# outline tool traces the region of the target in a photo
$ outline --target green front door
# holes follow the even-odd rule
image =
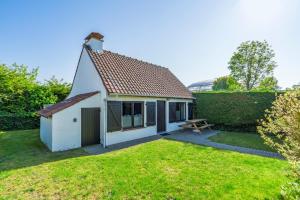
[[[100,108],[82,108],[81,111],[81,145],[84,146],[96,144],[100,144]]]

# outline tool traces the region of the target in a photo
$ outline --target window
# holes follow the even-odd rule
[[[123,110],[122,117],[122,127],[124,128],[128,128],[132,127],[132,103],[128,102],[123,102],[122,107],[122,112]]]
[[[122,128],[126,129],[128,128],[143,127],[143,103],[141,102],[122,102]]]
[[[193,108],[194,109],[193,103],[188,103],[188,120],[190,120],[194,118]]]
[[[185,105],[187,105],[183,102],[170,102],[169,105],[169,122],[176,122],[185,121]]]
[[[142,107],[143,103],[133,103],[134,107],[133,114],[134,112],[134,120],[133,127],[142,127],[143,125],[143,114],[142,109],[143,111]]]
[[[151,126],[156,125],[156,103],[154,102],[148,102],[146,103],[147,109],[147,126]]]

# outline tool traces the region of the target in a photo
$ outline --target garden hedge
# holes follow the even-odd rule
[[[13,130],[30,129],[34,129],[39,127],[39,116],[35,115],[37,114],[31,115],[26,115],[28,116],[21,115],[12,114],[8,115],[0,115],[0,130]]]
[[[215,124],[218,129],[232,130],[251,131],[256,131],[257,121],[258,120],[264,117],[265,110],[271,107],[272,103],[275,99],[280,93],[272,92],[200,92],[193,94],[196,99],[195,114],[196,118],[203,118],[208,119],[209,123]]]

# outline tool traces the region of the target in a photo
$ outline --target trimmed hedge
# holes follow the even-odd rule
[[[37,115],[27,116],[20,116],[12,114],[10,115],[0,115],[0,130],[13,130],[30,129],[34,129],[39,127],[39,118]]]
[[[196,114],[196,118],[205,118],[211,123],[215,124],[217,129],[230,130],[256,131],[257,121],[258,120],[264,117],[265,110],[271,107],[272,103],[276,97],[280,93],[272,92],[200,92],[193,94],[196,99],[196,106],[195,110]]]

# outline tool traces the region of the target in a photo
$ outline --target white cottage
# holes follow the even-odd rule
[[[85,39],[73,82],[71,91],[67,99],[54,105],[48,107],[40,111],[40,135],[41,139],[48,147],[52,151],[59,151],[82,147],[88,145],[101,144],[105,147],[114,144],[150,136],[180,129],[179,125],[192,117],[192,105],[193,97],[186,87],[166,68],[119,54],[108,51],[103,49],[103,36],[98,33],[90,33]]]

